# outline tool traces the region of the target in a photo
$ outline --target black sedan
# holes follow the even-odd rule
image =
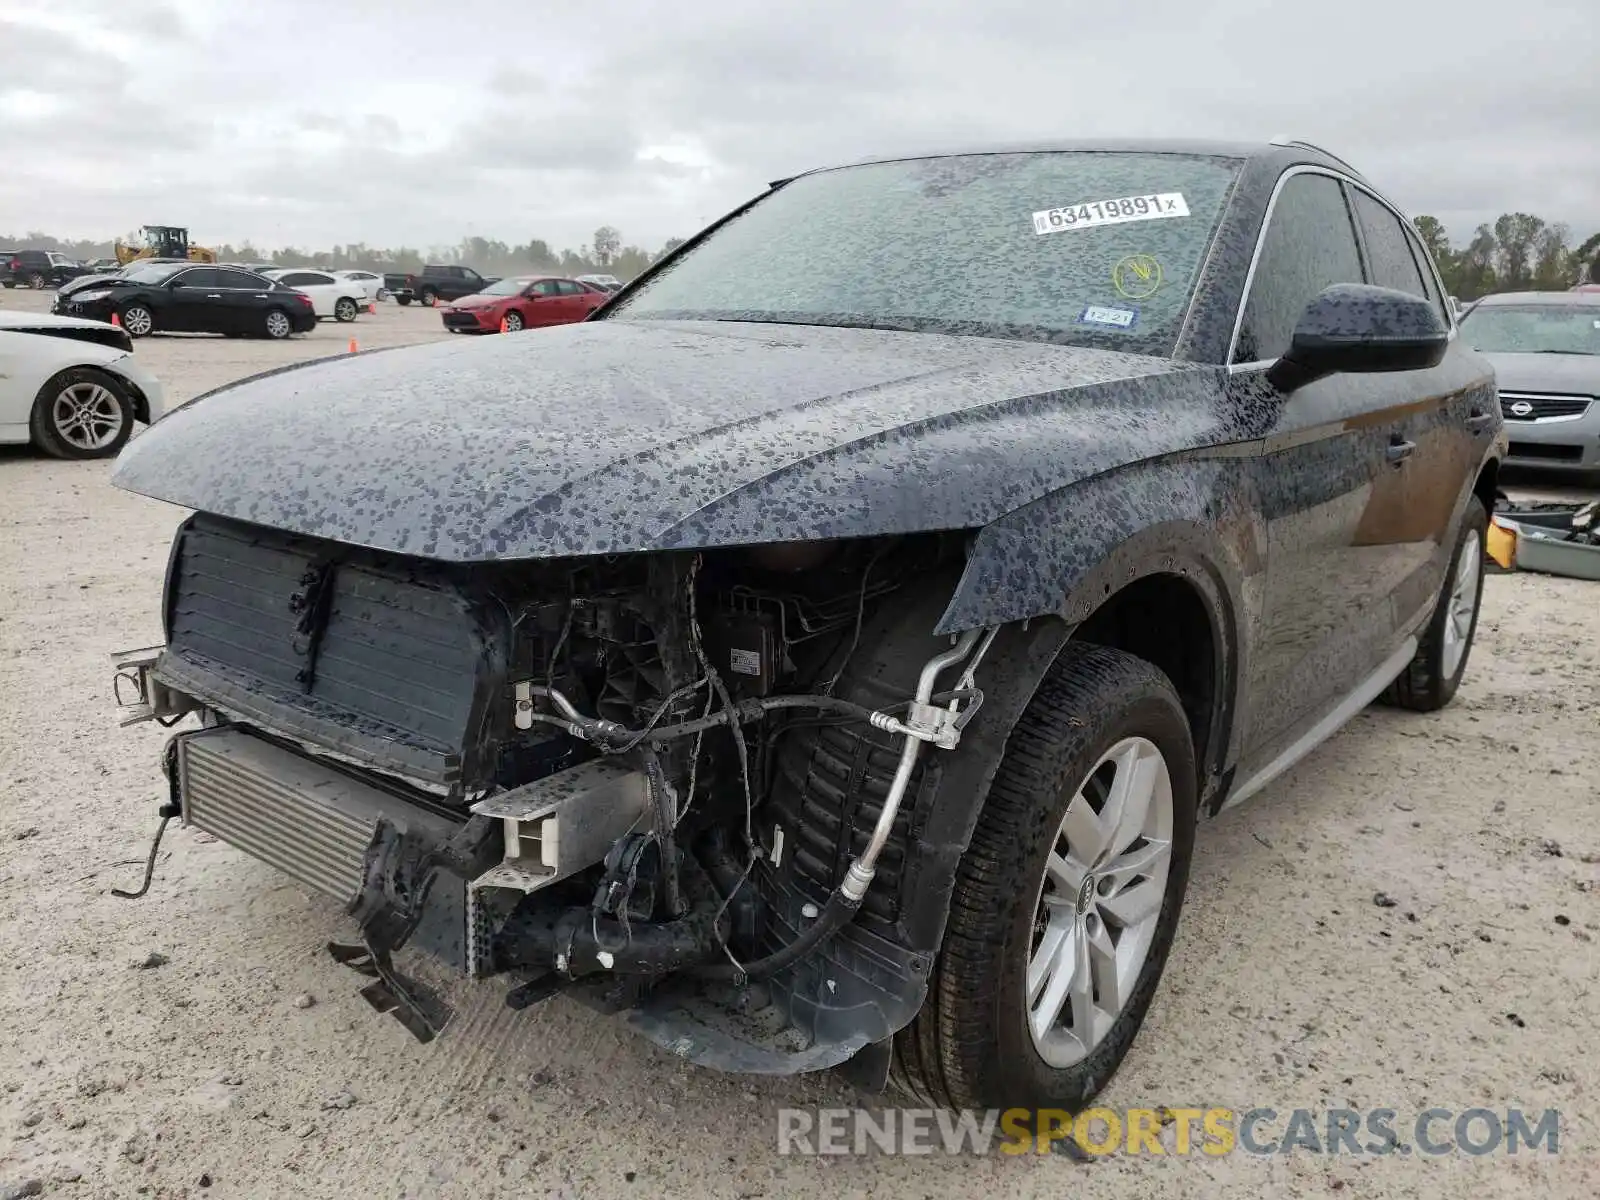
[[[109,321],[115,318],[133,338],[157,332],[202,332],[281,339],[313,329],[317,320],[310,297],[289,287],[239,269],[183,263],[148,263],[131,266],[118,275],[90,277],[60,289],[52,312]]]

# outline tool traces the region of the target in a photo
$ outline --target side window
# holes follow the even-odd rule
[[[220,286],[219,277],[221,273],[217,270],[212,268],[197,268],[182,272],[176,279],[177,286],[189,288],[216,288]]]
[[[221,269],[217,271],[220,287],[225,289],[248,290],[261,290],[267,285],[265,281],[247,272],[230,269]]]
[[[1447,327],[1451,324],[1452,316],[1448,303],[1442,294],[1434,271],[1430,268],[1428,256],[1415,230],[1406,222],[1405,234],[1423,281],[1425,293],[1441,316]]]
[[[1333,283],[1364,283],[1356,239],[1340,183],[1329,176],[1304,172],[1285,182],[1271,215],[1244,312],[1234,363],[1275,359],[1288,350],[1294,326],[1310,301]]]
[[[1372,283],[1418,296],[1426,296],[1422,277],[1400,221],[1393,213],[1364,192],[1353,188],[1354,205],[1367,247]]]
[[[278,281],[288,287],[297,287],[307,282],[308,278],[307,274],[303,272],[287,272],[276,277]]]
[[[569,280],[557,280],[559,291],[561,295],[580,295],[585,293],[587,289],[577,282]]]
[[[469,281],[481,281],[482,277],[474,270],[467,268],[457,268],[461,277]]]
[[[558,281],[546,279],[534,284],[530,290],[535,296],[553,296],[558,295],[560,291]]]

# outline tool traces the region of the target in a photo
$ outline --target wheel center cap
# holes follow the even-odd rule
[[[1078,914],[1085,914],[1089,909],[1094,899],[1096,888],[1096,880],[1091,876],[1086,876],[1078,894],[1076,908]]]

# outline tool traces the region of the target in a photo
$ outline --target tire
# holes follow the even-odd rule
[[[136,408],[126,385],[112,375],[89,368],[74,368],[58,373],[38,391],[30,416],[31,441],[47,454],[60,459],[81,460],[111,457],[118,453],[132,434]]]
[[[399,305],[404,306],[409,306],[412,301],[412,297],[408,296],[396,296],[394,298]]]
[[[7,290],[11,290],[15,289],[17,285],[14,280],[8,280],[3,283],[3,287]]]
[[[894,1040],[891,1077],[898,1088],[923,1102],[951,1108],[1053,1107],[1078,1112],[1107,1084],[1132,1043],[1156,990],[1177,926],[1187,884],[1198,805],[1197,775],[1191,730],[1173,686],[1157,667],[1119,650],[1069,641],[1015,727],[956,879],[948,923],[922,1012]],[[1107,947],[1128,946],[1124,1002],[1114,1014],[1094,1013],[1084,1024],[1095,1030],[1086,1051],[1061,1024],[1077,1020],[1077,997],[1068,994],[1061,1012],[1038,1035],[1030,1025],[1029,961],[1053,943],[1074,946]],[[1076,890],[1059,887],[1075,854],[1093,859],[1085,830],[1100,829],[1094,803],[1109,800],[1108,781],[1155,779],[1148,811],[1165,814],[1159,829],[1145,823],[1124,851],[1105,860],[1124,864],[1101,877],[1095,867]],[[1046,1001],[1062,977],[1047,972],[1036,999]],[[1127,913],[1144,912],[1135,923],[1119,926],[1108,904]],[[1150,875],[1140,876],[1132,854],[1151,858]],[[1167,846],[1163,883],[1158,861],[1163,840]],[[1072,834],[1063,822],[1075,804]],[[1158,787],[1163,763],[1169,788]],[[1114,893],[1100,898],[1108,876]],[[1103,993],[1089,989],[1091,1004]]]
[[[148,336],[155,331],[155,322],[153,312],[144,304],[135,302],[126,305],[119,311],[119,319],[123,328],[130,336],[135,338]]]
[[[290,337],[293,332],[292,322],[287,313],[281,308],[274,307],[267,310],[263,318],[263,332],[266,337],[273,340],[284,340]]]
[[[356,302],[352,299],[347,297],[339,299],[336,303],[334,313],[336,320],[341,323],[349,323],[356,320],[358,309]]]
[[[509,310],[504,317],[504,332],[516,332],[524,330],[523,320],[520,313],[514,310]]]
[[[430,289],[421,292],[420,297],[420,301],[423,306],[432,308],[436,306],[438,302],[438,297],[437,293]]]
[[[1485,556],[1484,547],[1488,518],[1480,498],[1473,496],[1468,502],[1439,597],[1411,662],[1382,695],[1382,702],[1418,712],[1433,712],[1449,704],[1459,687],[1469,659],[1481,605]]]
[[[43,273],[33,272],[28,276],[28,286],[34,290],[43,290],[47,285],[48,281]]]

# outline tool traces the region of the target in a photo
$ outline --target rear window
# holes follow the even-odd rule
[[[803,176],[769,194],[613,305],[608,317],[762,321],[925,330],[1110,347],[1160,355],[1170,354],[1240,164],[1237,160],[1198,155],[1109,152],[1036,152],[915,159],[830,170]]]

